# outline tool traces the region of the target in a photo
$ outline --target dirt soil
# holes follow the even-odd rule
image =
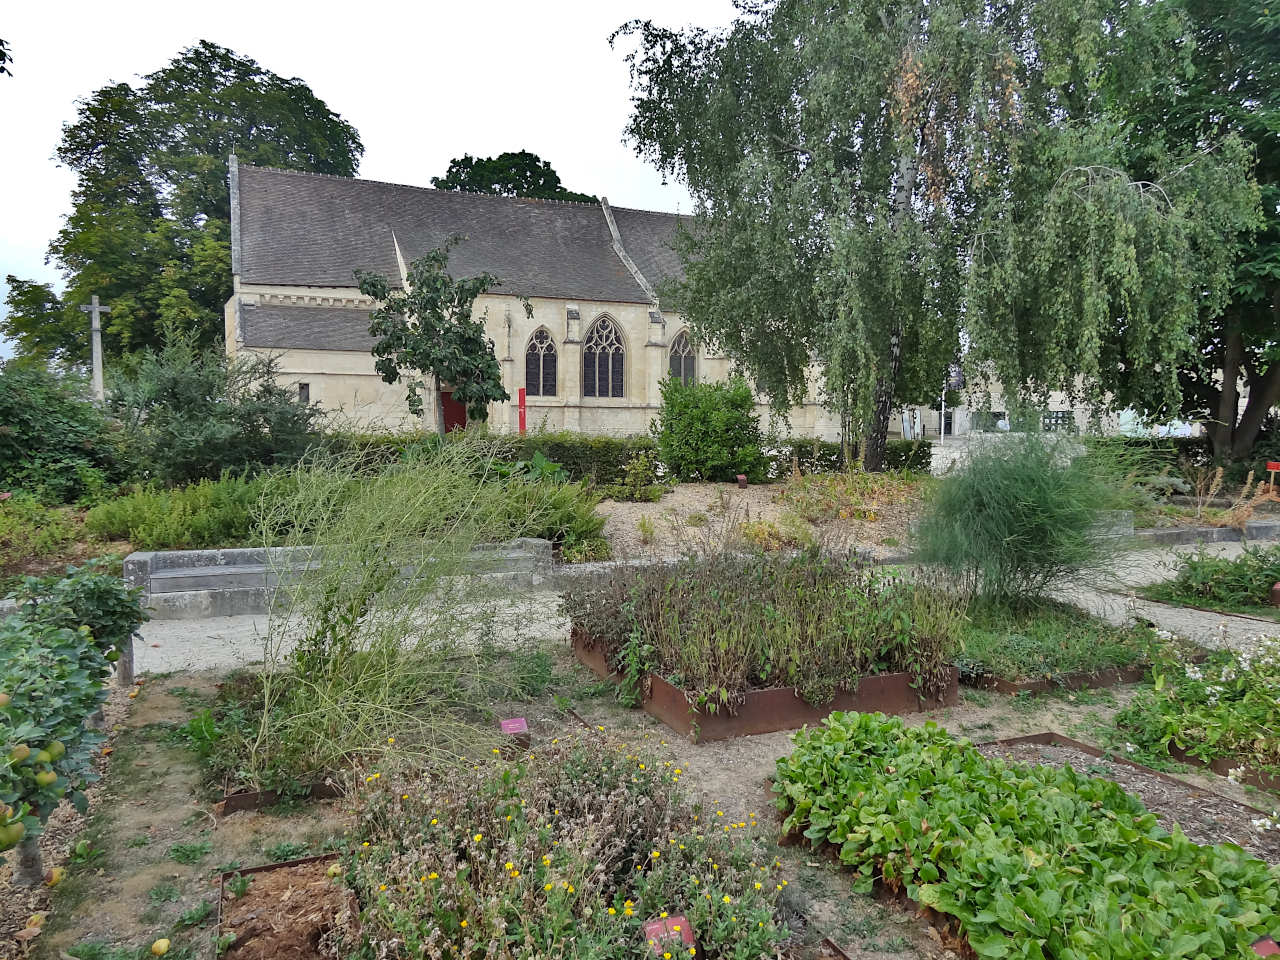
[[[1139,797],[1166,830],[1172,830],[1176,823],[1193,842],[1202,844],[1235,843],[1260,859],[1273,864],[1280,863],[1280,830],[1262,830],[1254,823],[1265,815],[1261,812],[1189,783],[1174,783],[1128,764],[1095,757],[1068,746],[1036,744],[992,745],[980,747],[982,754],[1022,763],[1058,766],[1070,764],[1076,771],[1112,780],[1129,792]]]
[[[0,876],[0,957],[10,956],[15,934],[36,910],[48,916],[28,955],[39,960],[63,960],[72,947],[100,949],[93,956],[115,957],[106,950],[144,950],[159,937],[172,940],[170,956],[212,958],[219,872],[318,853],[337,842],[348,821],[338,801],[311,803],[299,808],[237,813],[218,820],[211,811],[215,800],[192,753],[173,738],[174,729],[211,701],[221,674],[199,673],[147,679],[135,701],[116,695],[108,705],[112,734],[103,779],[90,790],[89,818],[80,818],[67,806],[57,812],[43,842],[46,868],[66,866],[66,878],[55,887],[26,891],[13,889],[8,854]],[[79,840],[89,843],[87,857],[70,856]]]
[[[252,880],[244,896],[238,898],[225,890],[220,935],[234,934],[236,939],[223,955],[234,960],[323,960],[337,956],[333,935],[351,922],[354,897],[339,881],[329,877],[326,872],[334,860],[278,868],[247,875]]]
[[[785,526],[786,505],[778,501],[783,484],[749,485],[745,490],[729,483],[683,483],[676,486],[655,504],[605,500],[596,510],[607,518],[604,533],[615,559],[674,558],[686,553],[716,553],[736,540],[741,523],[764,520]],[[902,504],[873,504],[875,520],[854,518],[821,523],[816,532],[823,542],[835,547],[859,547],[879,557],[904,553],[908,538],[908,526],[919,515],[919,501]],[[652,539],[647,544],[640,530],[641,517],[652,523]]]

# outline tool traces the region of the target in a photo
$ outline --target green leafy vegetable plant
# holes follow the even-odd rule
[[[1142,589],[1143,596],[1162,602],[1212,608],[1228,612],[1259,613],[1276,617],[1277,609],[1269,604],[1269,594],[1274,584],[1280,581],[1280,544],[1265,548],[1256,546],[1246,546],[1240,556],[1232,558],[1214,556],[1203,549],[1181,557],[1173,579]]]
[[[829,846],[853,873],[855,890],[867,892],[879,883],[953,918],[978,958],[1145,960],[1154,957],[1231,957],[1247,955],[1251,941],[1275,931],[1280,900],[1280,870],[1252,858],[1236,845],[1199,846],[1176,828],[1167,832],[1141,802],[1110,781],[1086,776],[1069,767],[1028,766],[990,759],[933,724],[909,729],[898,719],[876,715],[835,713],[820,726],[795,734],[793,754],[778,761],[774,788],[786,830],[818,846]]]

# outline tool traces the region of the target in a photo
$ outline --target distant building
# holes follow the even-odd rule
[[[591,204],[470,194],[242,165],[231,159],[233,293],[224,310],[228,353],[252,351],[278,355],[282,380],[312,401],[370,427],[395,429],[421,425],[408,412],[403,385],[386,385],[375,372],[368,329],[372,302],[355,288],[355,269],[375,270],[402,286],[409,263],[456,235],[465,239],[451,251],[449,269],[457,277],[489,272],[502,284],[476,301],[501,365],[504,386],[514,400],[490,406],[489,424],[497,431],[517,430],[516,391],[526,389],[528,427],[616,434],[644,433],[660,406],[659,382],[666,376],[703,381],[727,378],[731,361],[691,342],[684,319],[660,306],[654,287],[682,269],[670,243],[682,219],[677,215]],[[838,438],[839,423],[813,396],[790,413],[792,434]],[[445,418],[449,427],[465,422],[465,410],[447,396]],[[527,319],[520,296],[530,299],[534,317]]]

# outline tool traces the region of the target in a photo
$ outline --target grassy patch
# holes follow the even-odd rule
[[[1065,604],[1047,603],[1015,608],[994,603],[976,603],[970,608],[968,621],[962,629],[963,654],[958,660],[964,680],[992,676],[1015,682],[1042,679],[1058,679],[1070,673],[1096,671],[1148,663],[1164,642],[1154,630],[1142,626],[1116,627]]]
[[[197,864],[212,852],[213,846],[210,841],[200,841],[198,842],[180,843],[170,846],[168,853],[169,858],[180,864],[189,865]]]

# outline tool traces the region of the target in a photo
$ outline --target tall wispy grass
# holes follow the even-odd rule
[[[917,559],[942,569],[973,594],[1004,602],[1033,600],[1087,576],[1105,573],[1121,545],[1117,538],[1103,536],[1104,511],[1126,507],[1125,467],[1108,451],[1089,453],[1076,439],[1028,431],[1008,435],[973,451],[959,468],[938,482],[915,536]]]
[[[290,549],[273,560],[279,580],[265,638],[264,663],[259,678],[261,705],[253,723],[241,729],[242,784],[273,786],[359,764],[373,764],[388,754],[428,761],[471,754],[485,746],[485,704],[517,695],[524,683],[519,671],[494,670],[494,653],[515,600],[508,584],[492,577],[501,552],[493,547],[542,524],[565,494],[564,485],[501,477],[478,443],[448,443],[372,474],[359,455],[318,455],[269,480],[261,502],[260,538]]]

